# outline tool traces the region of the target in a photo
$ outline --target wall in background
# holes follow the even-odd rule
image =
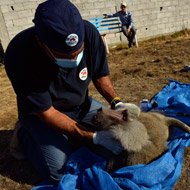
[[[127,0],[129,12],[130,11],[133,13],[138,36],[138,40],[142,40],[160,35],[163,35],[179,31],[185,29],[185,28],[190,29],[190,0]],[[16,34],[25,29],[29,27],[34,26],[32,20],[34,16],[35,10],[39,3],[43,2],[45,0],[0,0],[0,38],[3,48],[5,49],[10,41]],[[71,0],[76,6],[79,10],[81,14],[84,19],[88,19],[94,17],[101,17],[103,14],[108,13],[106,14],[114,13],[118,10],[120,10],[120,0]],[[118,42],[127,40],[122,33],[116,35],[112,34],[107,35],[108,44],[113,44]]]

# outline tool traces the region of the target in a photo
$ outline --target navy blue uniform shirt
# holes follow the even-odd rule
[[[5,65],[6,71],[11,81],[17,97],[18,108],[19,114],[25,115],[29,115],[48,110],[52,106],[61,111],[71,111],[85,102],[88,96],[88,87],[91,80],[108,75],[109,71],[103,42],[99,33],[93,25],[87,21],[84,21],[85,30],[84,51],[83,57],[78,67],[72,69],[62,68],[56,65],[54,60],[47,55],[43,48],[39,46],[35,37],[35,31],[34,27],[28,29],[18,34],[10,43],[5,54]]]

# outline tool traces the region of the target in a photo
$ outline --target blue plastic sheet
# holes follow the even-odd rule
[[[110,174],[105,171],[106,162],[103,158],[99,157],[86,148],[82,148],[72,154],[66,165],[66,172],[62,179],[59,183],[57,187],[51,186],[46,185],[33,188],[33,190],[78,190],[76,189],[85,190],[126,190],[172,190],[179,177],[181,173],[182,166],[183,160],[183,154],[184,148],[190,144],[190,135],[177,130],[175,136],[168,142],[169,150],[161,157],[155,161],[147,165],[138,165],[127,167],[122,168]]]
[[[190,123],[190,84],[181,83],[170,79],[169,81],[170,81],[169,85],[165,86],[158,94],[153,97],[149,105],[149,109],[153,108],[151,106],[154,101],[158,104],[158,109],[164,111],[165,114],[169,116],[174,117],[180,120],[189,125]]]
[[[58,185],[59,186],[43,185],[31,189],[35,190],[108,190],[172,190],[181,173],[184,148],[190,144],[190,135],[176,128],[173,138],[168,141],[168,151],[161,157],[147,165],[138,165],[122,168],[110,174],[105,171],[106,161],[93,153],[88,149],[84,147],[73,153],[70,157],[66,165],[65,173]],[[176,81],[171,80],[169,85],[167,86],[153,98],[159,104],[159,108],[173,114],[175,118],[180,113],[190,114],[190,91],[190,84],[182,84]],[[180,119],[188,124],[189,117],[180,117]]]

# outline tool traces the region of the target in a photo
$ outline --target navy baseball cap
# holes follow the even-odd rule
[[[68,53],[72,53],[80,49],[83,43],[84,39],[84,26],[83,21],[80,14],[78,10],[70,1],[66,0],[49,0],[39,4],[39,5],[36,10],[35,16],[33,20],[35,27],[36,32],[42,42],[48,46],[49,48],[59,52]]]

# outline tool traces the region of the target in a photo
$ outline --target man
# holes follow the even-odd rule
[[[4,59],[4,51],[0,40],[0,67],[4,67],[3,61]]]
[[[127,10],[127,4],[126,2],[122,2],[121,5],[121,10],[114,14],[111,14],[104,17],[108,17],[106,18],[111,17],[119,17],[122,23],[122,30],[123,34],[127,37],[129,44],[128,42],[128,47],[131,48],[133,43],[134,46],[135,44],[135,39],[136,31],[134,25],[134,21],[133,16],[131,12]]]
[[[91,124],[91,117],[102,105],[101,103],[88,96],[88,87],[91,79],[101,94],[111,105],[113,109],[120,103],[121,103],[109,79],[109,73],[104,44],[98,32],[93,25],[86,21],[82,20],[80,14],[75,6],[67,0],[49,0],[38,5],[33,22],[35,26],[25,30],[18,34],[10,43],[5,54],[5,66],[7,74],[10,79],[17,97],[18,113],[19,121],[22,126],[17,133],[19,147],[24,155],[43,176],[55,182],[60,180],[64,171],[64,164],[72,151],[70,144],[78,144],[84,142],[88,144],[102,145],[102,146],[116,154],[122,150],[120,143],[114,139],[112,133],[104,131],[95,132],[89,127],[85,127],[84,124]]]

